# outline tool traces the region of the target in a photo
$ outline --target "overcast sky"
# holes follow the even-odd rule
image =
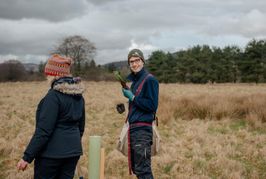
[[[260,39],[266,39],[266,0],[0,0],[0,62],[10,59],[18,59],[24,62],[31,62],[38,63],[46,60],[50,51],[62,38],[72,35],[79,35],[83,36],[95,44],[97,50],[97,54],[95,60],[97,64],[103,64],[108,62],[126,60],[128,51],[133,48],[141,48],[147,58],[151,52],[158,49],[166,51],[173,52],[200,44],[223,47],[227,45],[237,45],[242,48],[253,38]]]

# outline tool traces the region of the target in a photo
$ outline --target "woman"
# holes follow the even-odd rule
[[[32,162],[35,158],[34,169],[34,179],[40,179],[47,178],[51,179],[55,178],[66,179],[74,178],[75,169],[80,156],[82,153],[82,148],[81,139],[84,131],[85,119],[85,109],[84,101],[82,94],[84,90],[78,78],[73,78],[70,73],[71,59],[56,54],[49,58],[44,70],[50,82],[51,87],[47,94],[39,103],[36,113],[36,128],[33,136],[24,153],[24,155],[17,165],[18,170],[25,170],[28,164]]]

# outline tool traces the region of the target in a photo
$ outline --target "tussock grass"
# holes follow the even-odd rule
[[[158,113],[159,119],[159,130],[162,138],[161,151],[159,155],[154,157],[152,162],[154,174],[156,179],[223,178],[230,178],[234,179],[241,178],[266,178],[266,96],[266,85],[234,84],[196,85],[160,84],[160,97]],[[47,91],[48,85],[44,82],[23,83],[0,83],[0,137],[0,178],[14,178],[19,179],[32,178],[33,171],[32,163],[26,171],[20,173],[16,169],[16,163],[20,158],[34,131],[35,119],[35,111],[38,103]],[[124,179],[128,177],[127,159],[115,150],[116,142],[126,115],[117,113],[115,108],[116,104],[122,102],[126,104],[126,99],[121,95],[120,83],[104,82],[90,82],[85,84],[87,89],[84,95],[86,102],[86,128],[83,139],[84,153],[80,160],[83,176],[88,177],[88,140],[90,135],[102,135],[102,145],[106,150],[106,157],[105,174],[107,179]]]
[[[236,90],[229,94],[225,92],[224,93],[218,92],[219,88],[223,88],[223,86],[219,85],[217,86],[211,86],[206,90],[197,95],[188,93],[185,95],[173,96],[168,94],[166,95],[162,94],[160,100],[160,110],[159,114],[163,114],[162,118],[162,122],[165,123],[172,117],[177,118],[181,118],[186,120],[199,119],[203,119],[220,120],[225,118],[238,119],[244,119],[252,121],[257,121],[266,122],[266,112],[265,108],[266,98],[266,93],[263,93],[263,91],[256,93],[257,89],[253,92],[249,93],[249,91],[244,92],[240,93]],[[196,84],[194,88],[197,88]]]

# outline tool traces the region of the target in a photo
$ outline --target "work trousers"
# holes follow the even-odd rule
[[[130,137],[131,157],[131,165],[133,173],[137,176],[138,179],[153,179],[153,176],[151,166],[151,155],[152,135],[152,130],[143,129],[140,129],[136,130],[130,131]]]

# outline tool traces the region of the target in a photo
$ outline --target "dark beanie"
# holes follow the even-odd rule
[[[143,52],[141,50],[137,49],[132,49],[128,54],[128,62],[130,58],[133,57],[139,57],[145,64],[144,59]]]

